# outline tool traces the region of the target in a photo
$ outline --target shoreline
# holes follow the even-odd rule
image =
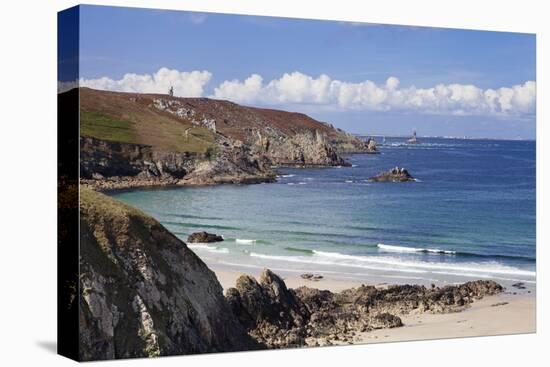
[[[80,178],[79,184],[88,187],[93,190],[107,194],[137,190],[152,190],[166,188],[166,189],[186,187],[202,187],[224,185],[249,185],[269,183],[275,183],[280,175],[279,169],[306,169],[310,168],[321,169],[327,169],[354,166],[346,159],[353,155],[366,155],[381,154],[378,151],[359,150],[340,152],[344,160],[343,164],[319,164],[295,163],[289,162],[271,167],[273,171],[260,174],[219,176],[206,179],[180,179],[156,177],[144,178],[140,178],[136,176],[111,176],[98,179],[92,178]]]
[[[217,256],[203,253],[193,248],[192,249],[207,265],[213,271],[218,275],[223,288],[232,287],[240,274],[247,274],[257,277],[266,267],[277,273],[292,289],[303,285],[337,291],[366,284],[378,287],[393,285],[421,285],[427,287],[434,285],[440,287],[463,284],[471,281],[482,280],[493,280],[506,288],[505,292],[514,295],[536,296],[536,281],[496,277],[450,275],[446,277],[441,277],[437,279],[414,276],[406,276],[399,273],[359,273],[345,272],[334,270],[305,268],[299,269],[286,268],[281,264],[269,263],[248,265],[222,262]],[[302,279],[301,274],[310,273],[322,275],[322,279],[317,281]],[[513,285],[522,284],[519,288]]]
[[[308,271],[303,271],[285,270],[275,267],[267,266],[283,279],[289,288],[296,288],[303,286],[336,292],[351,288],[358,287],[362,285],[369,285],[381,288],[396,285],[418,285],[429,287],[433,284],[437,286],[442,287],[449,285],[456,285],[478,280],[493,280],[503,286],[505,290],[501,295],[512,296],[520,296],[536,298],[536,283],[529,283],[477,277],[472,277],[467,280],[452,282],[434,282],[426,280],[413,279],[405,281],[386,280],[381,276],[372,276],[362,279],[337,275],[321,271],[313,273],[322,275],[322,279],[318,280],[302,279],[301,274]],[[238,277],[244,274],[258,277],[264,268],[260,267],[240,268],[216,263],[206,260],[199,254],[197,254],[216,275],[224,290],[234,286]],[[513,284],[521,283],[523,288],[516,288]]]
[[[413,312],[399,316],[404,324],[400,327],[386,328],[358,333],[352,341],[340,342],[336,341],[332,344],[356,344],[454,338],[536,333],[536,290],[528,288],[523,290],[506,287],[502,294],[486,296],[476,301],[461,311],[446,313]],[[378,288],[385,288],[394,284],[372,284],[355,280],[347,280],[337,279],[329,276],[317,281],[302,279],[299,275],[281,276],[288,288],[295,289],[302,286],[339,293],[345,289],[356,288],[364,284],[374,285]],[[234,287],[238,277],[245,274],[257,277],[261,270],[255,269],[245,272],[241,272],[207,264],[214,273],[225,291],[230,287]],[[407,284],[415,285],[414,281]]]

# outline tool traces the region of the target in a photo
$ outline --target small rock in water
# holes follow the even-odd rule
[[[411,175],[409,173],[405,168],[400,168],[396,166],[392,169],[388,171],[382,172],[375,176],[368,179],[373,182],[412,182],[416,179]]]
[[[224,240],[222,236],[202,231],[203,232],[197,232],[192,234],[188,237],[187,242],[192,243],[203,243],[220,242]]]
[[[512,287],[514,287],[518,289],[526,289],[525,284],[526,283],[520,282],[512,284]]]

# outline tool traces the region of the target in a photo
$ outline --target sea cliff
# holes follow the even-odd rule
[[[80,265],[79,288],[80,360],[87,360],[157,356],[257,349],[261,346],[250,337],[229,308],[215,275],[187,246],[152,218],[133,208],[92,190],[82,188],[80,194]]]

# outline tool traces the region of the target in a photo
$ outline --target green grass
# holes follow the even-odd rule
[[[131,143],[135,143],[137,138],[134,123],[126,120],[112,118],[103,114],[91,111],[81,110],[80,115],[80,134],[84,136],[88,136],[104,140]]]
[[[146,144],[165,151],[184,152],[199,152],[203,153],[213,149],[214,141],[214,134],[203,127],[191,126],[187,139],[183,134],[190,125],[184,125],[164,116],[148,113],[132,113],[125,119],[112,117],[103,113],[82,109],[80,115],[80,135],[108,141],[113,141],[125,143]]]

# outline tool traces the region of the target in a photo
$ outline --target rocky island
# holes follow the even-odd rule
[[[409,173],[407,169],[401,168],[397,166],[390,170],[382,172],[375,176],[368,179],[372,182],[416,182],[415,178]]]
[[[81,183],[99,190],[117,189],[148,186],[187,185],[202,185],[226,183],[248,183],[271,182],[275,180],[277,167],[321,167],[350,165],[342,156],[349,153],[377,153],[376,144],[366,142],[327,123],[319,122],[304,114],[242,106],[231,102],[204,98],[182,98],[166,95],[111,92],[80,88],[80,121]]]

